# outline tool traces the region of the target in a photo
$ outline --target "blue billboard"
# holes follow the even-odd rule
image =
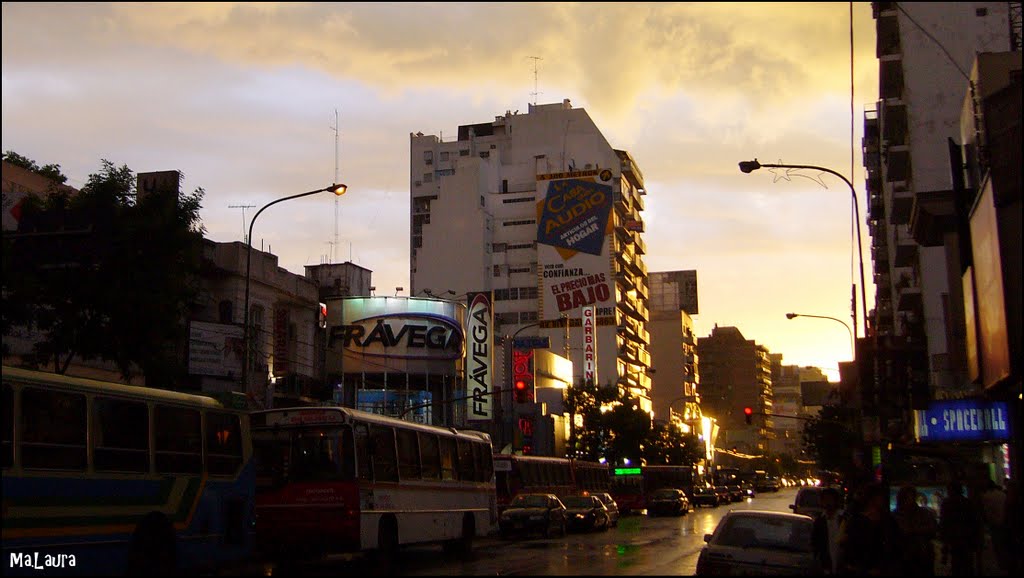
[[[915,410],[915,433],[920,442],[940,441],[1004,441],[1010,438],[1009,414],[1006,402],[991,402],[983,400],[955,400],[934,402],[925,410]]]
[[[550,180],[538,223],[537,242],[559,248],[595,255],[602,255],[605,235],[613,203],[612,187],[594,182],[577,179]]]

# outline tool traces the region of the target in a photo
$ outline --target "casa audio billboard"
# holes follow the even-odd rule
[[[452,374],[457,366],[461,366],[466,352],[464,327],[466,306],[456,302],[438,299],[401,297],[346,297],[328,300],[327,339],[327,365],[329,373],[369,373],[398,372]]]
[[[472,398],[467,406],[467,420],[490,420],[492,416],[492,401],[494,370],[493,359],[493,330],[494,326],[492,292],[472,292],[467,294],[468,308],[467,312],[466,351],[466,396]]]
[[[591,178],[558,178],[564,175],[538,175],[538,188],[544,199],[538,207],[538,264],[541,281],[542,317],[546,320],[558,320],[563,314],[578,320],[582,307],[595,306],[597,317],[613,317],[615,301],[612,262],[609,256],[609,236],[612,232],[611,214],[613,202],[612,174],[606,170],[595,174],[601,181]]]

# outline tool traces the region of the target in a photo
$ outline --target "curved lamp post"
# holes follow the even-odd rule
[[[851,341],[852,354],[855,356],[855,342],[854,333],[850,326],[846,322],[834,317],[797,313],[787,313],[786,317],[791,320],[797,317],[805,317],[832,320],[841,324],[846,328],[850,335]]]
[[[761,168],[788,168],[816,170],[834,175],[842,180],[850,189],[853,198],[856,227],[857,244],[860,270],[861,297],[863,317],[864,335],[868,334],[867,325],[868,319],[867,312],[866,291],[863,252],[861,237],[861,226],[857,194],[853,185],[845,176],[829,168],[813,165],[789,164],[761,164],[756,158],[751,161],[743,161],[739,163],[739,167],[742,172],[748,174]],[[855,343],[857,334],[856,311],[856,303],[854,303],[853,312],[854,326],[852,332]],[[857,299],[854,294],[854,301]]]
[[[251,274],[252,234],[255,222],[262,212],[273,205],[290,200],[330,191],[339,197],[347,191],[347,185],[335,183],[329,186],[315,190],[280,198],[270,202],[259,209],[250,222],[247,247],[245,285],[243,342],[244,352],[244,364],[242,370],[242,380],[246,395],[250,395],[250,366],[251,362],[250,333],[250,296]]]

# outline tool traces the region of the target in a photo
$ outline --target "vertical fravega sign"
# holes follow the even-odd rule
[[[593,306],[582,307],[583,348],[584,360],[584,381],[598,384],[597,375],[596,332],[596,308]]]
[[[494,369],[493,364],[493,301],[491,292],[472,292],[467,294],[468,309],[467,314],[466,347],[466,377],[467,397],[471,397],[467,409],[467,420],[490,420],[492,416],[492,398]]]

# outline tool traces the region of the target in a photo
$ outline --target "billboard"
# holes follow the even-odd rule
[[[243,364],[244,350],[242,326],[194,321],[190,325],[188,364],[189,374],[222,377],[240,376]]]
[[[365,373],[398,372],[452,374],[456,365],[461,365],[466,351],[464,327],[466,307],[459,303],[439,299],[403,297],[328,297],[327,334],[327,368],[330,373]]]
[[[915,434],[920,442],[975,441],[1010,440],[1009,413],[1006,402],[992,402],[975,399],[960,400],[932,402],[926,410],[915,410],[914,421]]]
[[[466,339],[466,395],[473,397],[467,408],[467,420],[490,420],[492,416],[492,397],[494,373],[493,356],[493,309],[491,292],[472,292],[467,294],[468,305]]]
[[[589,382],[594,384],[598,383],[597,376],[597,356],[596,341],[597,337],[596,328],[596,308],[592,306],[583,307],[582,314],[584,367],[583,370],[583,375],[585,382]]]
[[[547,181],[547,190],[538,221],[537,242],[569,251],[598,255],[602,254],[606,229],[612,206],[612,187],[592,181],[571,178]]]

